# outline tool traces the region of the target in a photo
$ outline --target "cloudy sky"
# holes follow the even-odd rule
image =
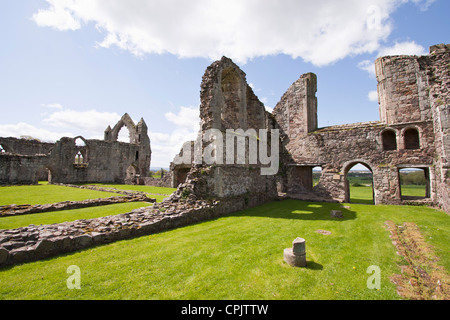
[[[184,142],[195,137],[199,122],[198,113],[200,86],[204,71],[214,60],[227,56],[240,65],[258,97],[271,111],[291,84],[307,71],[318,74],[319,126],[379,120],[373,62],[378,56],[402,54],[426,55],[430,45],[449,42],[450,23],[448,17],[450,1],[446,0],[223,0],[5,0],[0,0],[0,136],[30,136],[46,141],[55,141],[64,136],[102,139],[104,129],[115,124],[126,111],[136,122],[143,118],[147,123],[152,146],[152,167],[167,167]]]

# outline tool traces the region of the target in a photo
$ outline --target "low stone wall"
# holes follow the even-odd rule
[[[245,196],[239,196],[215,200],[197,200],[192,193],[184,199],[179,191],[165,201],[149,207],[137,209],[127,213],[99,218],[48,225],[31,226],[14,229],[0,230],[0,267],[34,261],[95,246],[151,234],[221,217],[253,206],[261,204],[260,200],[249,198]]]

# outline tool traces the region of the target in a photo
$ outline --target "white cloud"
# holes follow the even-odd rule
[[[393,45],[394,46],[381,48],[378,53],[378,57],[386,56],[403,55],[415,55],[419,56],[428,54],[424,47],[418,44],[413,41],[406,41],[404,42],[397,42]]]
[[[50,126],[55,127],[67,128],[95,133],[102,132],[106,129],[108,125],[115,125],[119,120],[122,117],[116,113],[104,112],[99,112],[95,110],[83,111],[78,111],[67,109],[69,110],[58,111],[51,114],[43,120],[43,123]]]
[[[59,0],[57,1],[50,1],[51,7],[45,10],[40,10],[32,16],[32,20],[34,20],[38,26],[42,26],[53,27],[57,29],[62,31],[67,30],[75,30],[80,29],[81,26],[79,21],[74,17],[68,8],[71,4],[70,1],[63,1]]]
[[[358,64],[358,68],[359,68],[364,71],[368,72],[370,75],[375,76],[375,68],[374,61],[368,60],[363,60]]]
[[[374,102],[378,102],[378,94],[377,90],[373,90],[375,91],[371,91],[368,93],[368,97],[369,101]]]
[[[57,132],[51,131],[44,129],[22,122],[15,124],[10,124],[0,125],[0,137],[14,137],[19,138],[22,136],[30,136],[45,142],[55,142],[61,138],[66,136],[70,137],[74,135],[70,132]]]
[[[413,55],[420,56],[428,54],[424,47],[420,45],[413,41],[405,41],[403,42],[397,42],[393,45],[388,47],[380,47],[377,53],[376,58],[385,56],[406,55]],[[371,77],[375,77],[375,59],[371,60],[366,59],[358,63],[358,68],[364,71],[368,72]]]
[[[127,50],[136,55],[169,53],[182,57],[204,57],[215,59],[225,55],[242,64],[255,57],[284,53],[295,58],[299,57],[318,66],[329,64],[351,55],[375,52],[391,33],[390,16],[398,6],[411,1],[425,8],[433,1],[427,0],[324,0],[320,1],[298,0],[287,0],[281,3],[275,0],[227,0],[199,0],[195,1],[173,0],[162,1],[154,0],[46,0],[50,5],[48,9],[42,9],[33,15],[33,20],[40,26],[50,26],[60,30],[75,30],[92,23],[104,36],[99,45],[106,48],[114,46]]]
[[[200,127],[199,125],[200,121],[199,112],[199,107],[187,107],[181,106],[177,115],[171,112],[165,114],[166,119],[174,124],[180,128],[187,129],[194,132],[198,131]]]

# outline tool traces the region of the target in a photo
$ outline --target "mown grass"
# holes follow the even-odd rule
[[[103,206],[69,210],[68,210],[22,215],[6,217],[0,217],[0,229],[10,229],[29,226],[30,224],[41,225],[59,223],[84,219],[91,219],[124,213],[126,213],[138,208],[151,205],[150,203],[138,202],[131,203],[123,203]]]
[[[98,186],[104,188],[112,188],[120,190],[131,191],[138,191],[143,192],[150,196],[151,198],[155,198],[158,202],[160,202],[169,196],[178,189],[174,188],[160,187],[151,186],[135,185],[113,184],[107,184],[95,183],[88,185]]]
[[[449,270],[450,264],[449,217],[443,212],[423,207],[378,206],[350,204],[350,209],[343,209],[344,219],[330,218],[330,210],[340,208],[340,204],[315,203],[292,200],[285,200],[250,209],[219,219],[152,235],[114,243],[36,262],[0,269],[0,299],[255,299],[399,299],[395,286],[389,279],[392,274],[401,272],[398,265],[402,260],[396,253],[384,224],[387,219],[399,224],[408,221],[416,223],[441,259],[439,263]],[[296,237],[306,238],[307,268],[292,268],[283,261],[283,249],[291,246]],[[69,276],[66,271],[70,265],[79,265],[81,272],[81,290],[69,290],[65,284]],[[381,290],[371,290],[367,288],[367,268],[372,265],[381,267]],[[330,231],[331,235],[316,233],[318,229]]]
[[[373,190],[371,186],[350,186],[350,199],[351,203],[368,204],[373,204]],[[426,187],[423,185],[405,185],[401,187],[402,192],[402,196],[406,196],[425,197],[426,193]]]
[[[85,189],[73,188],[62,186],[46,184],[37,184],[39,185],[23,186],[16,186],[0,187],[0,205],[21,204],[28,204],[32,205],[43,204],[47,204],[66,201],[80,201],[89,199],[106,198],[114,196],[119,196],[121,195],[111,193]]]

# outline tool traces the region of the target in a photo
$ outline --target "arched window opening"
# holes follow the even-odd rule
[[[118,135],[117,141],[128,143],[132,142],[131,141],[131,135],[128,128],[125,126],[123,126],[120,130],[118,134]]]
[[[419,133],[417,129],[411,128],[409,129],[407,129],[404,134],[404,139],[405,149],[412,150],[416,149],[420,149],[420,144]]]
[[[86,146],[86,142],[81,138],[77,138],[75,141],[75,145],[78,147],[84,147]]]
[[[369,204],[374,204],[373,176],[372,169],[367,165],[360,162],[356,162],[349,165],[346,170],[345,174],[346,194],[346,202],[352,203]]]
[[[386,151],[397,150],[397,139],[396,134],[394,131],[390,130],[387,130],[382,133],[382,138],[383,150]]]

